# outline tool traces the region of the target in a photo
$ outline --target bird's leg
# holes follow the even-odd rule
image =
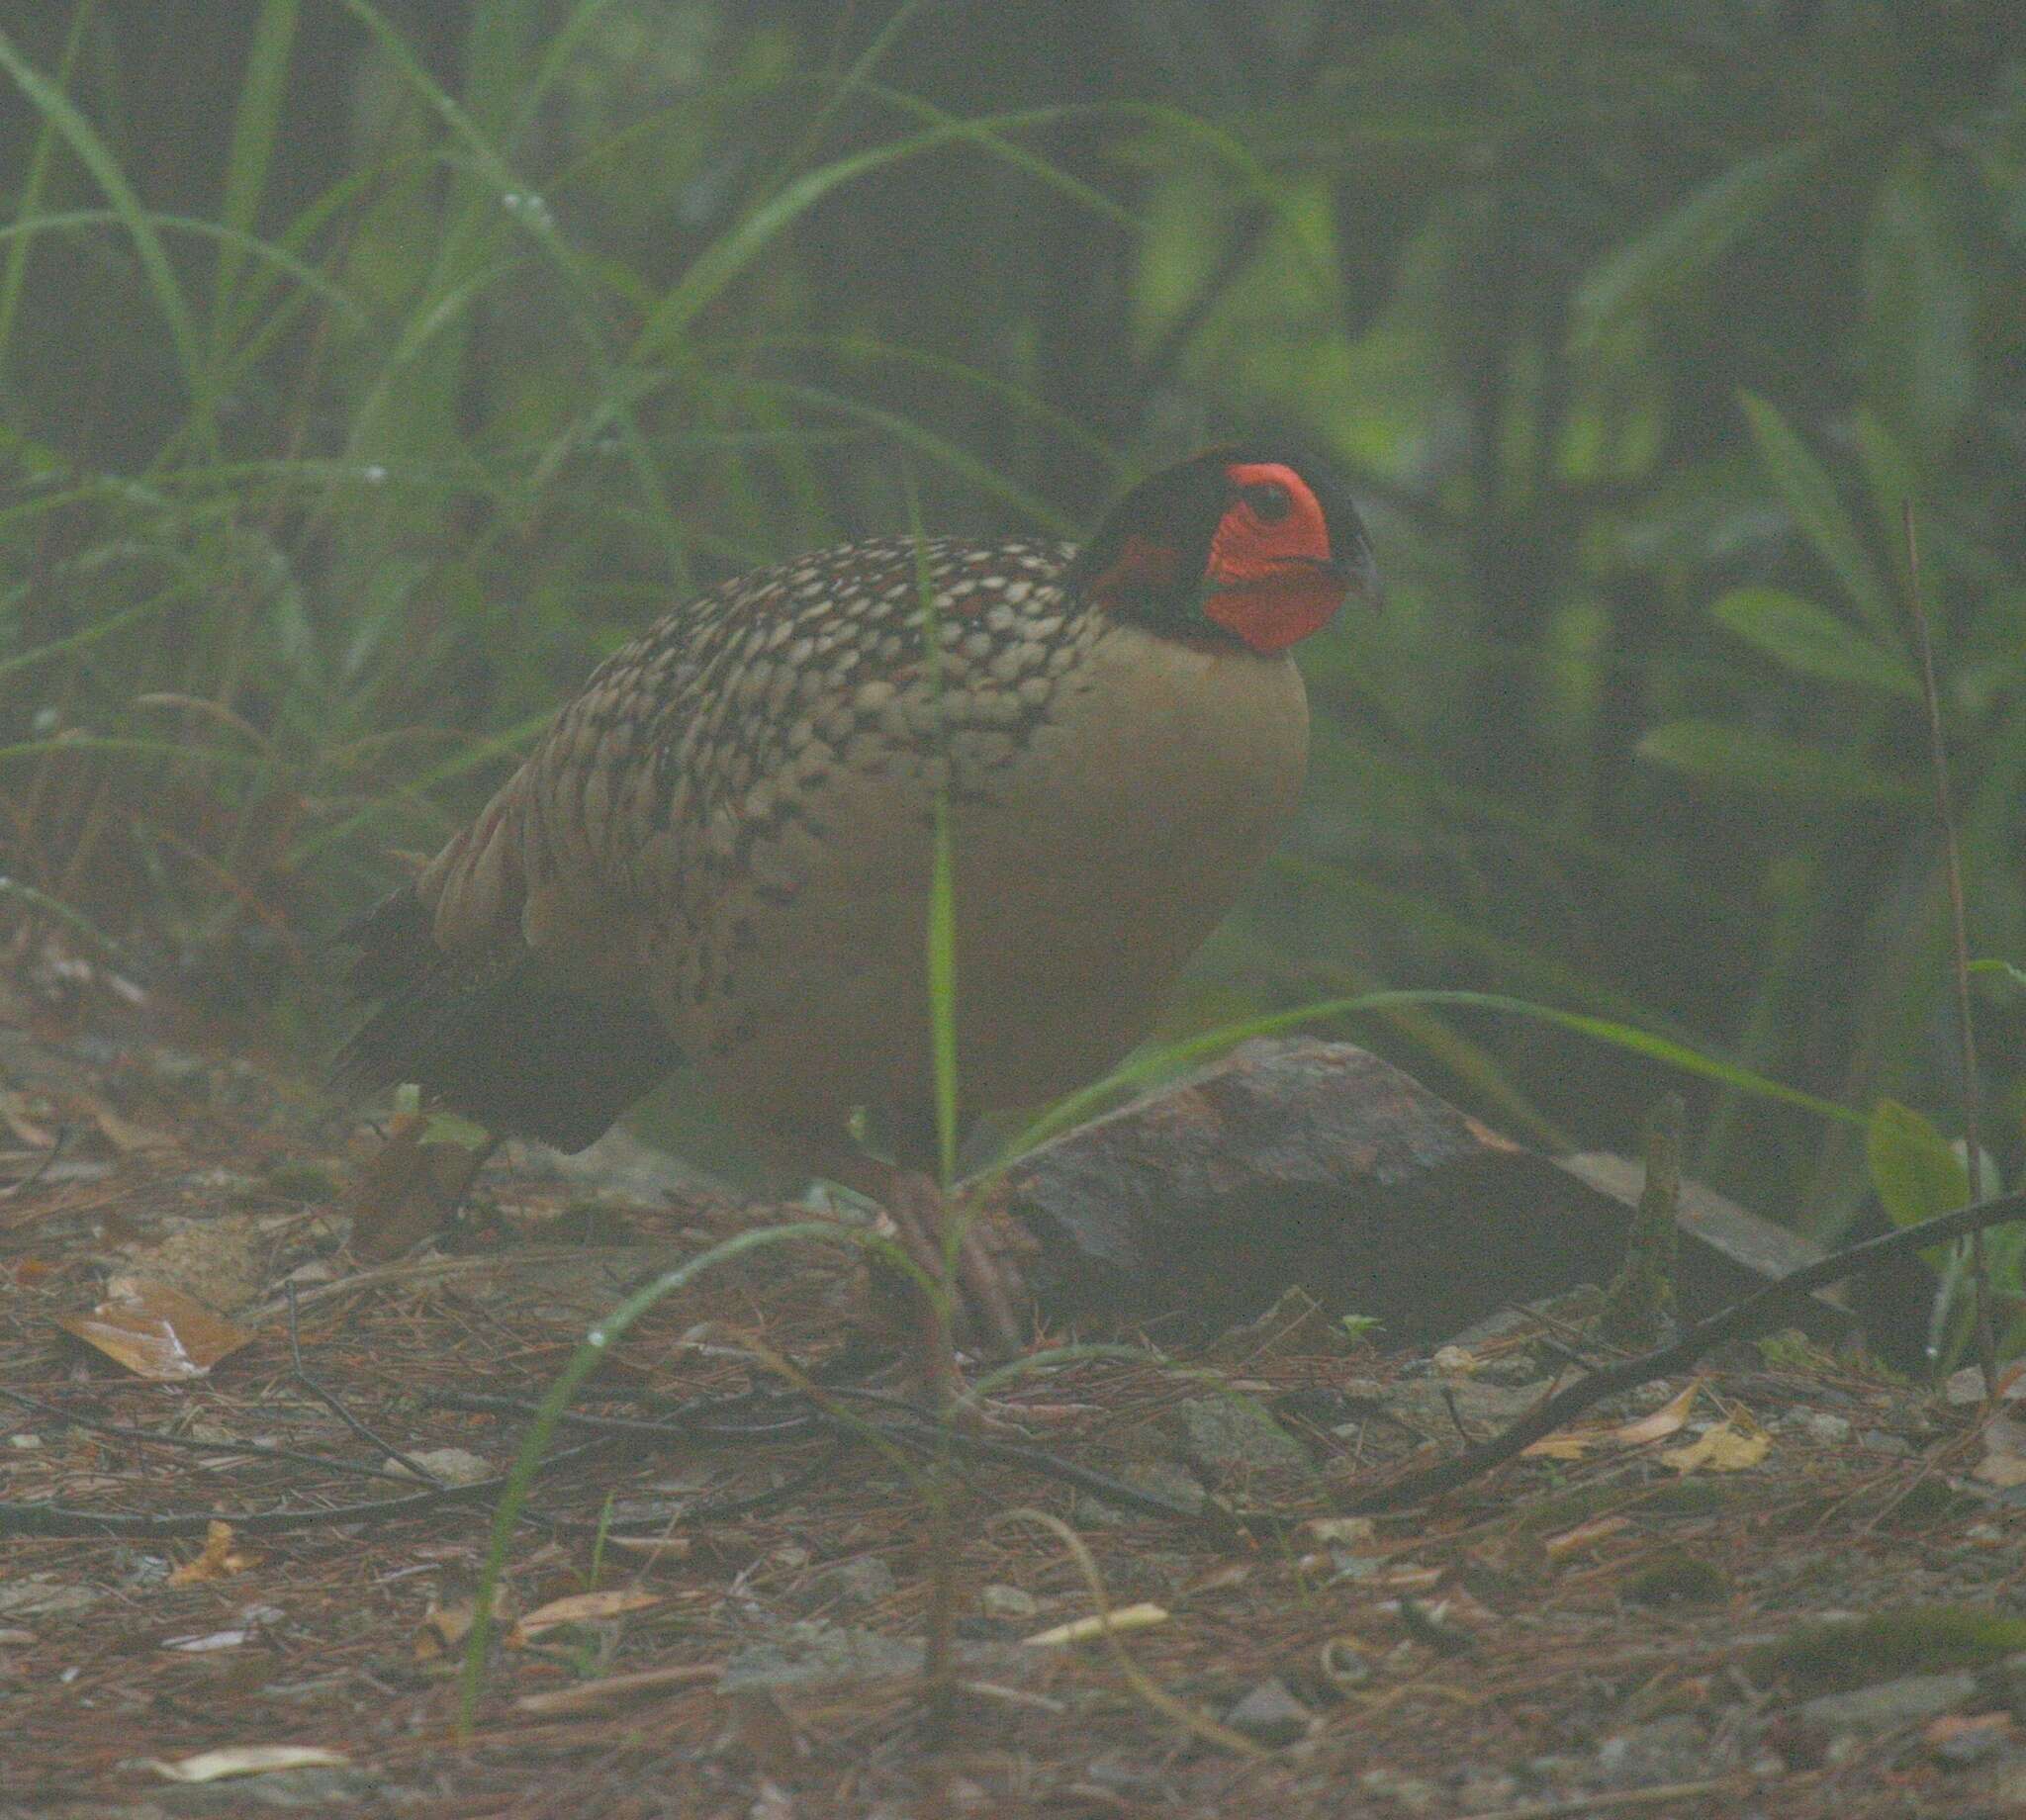
[[[892,1237],[922,1276],[939,1288],[944,1310],[890,1311],[894,1325],[925,1323],[922,1342],[940,1354],[926,1374],[932,1384],[947,1388],[950,1326],[963,1342],[995,1357],[1019,1353],[1026,1341],[1005,1277],[984,1238],[961,1209],[953,1207],[929,1169],[921,1165],[920,1146],[902,1146],[900,1161],[889,1162],[841,1145],[821,1163],[820,1172],[877,1203]],[[937,1300],[927,1296],[908,1299],[912,1302]]]
[[[913,1117],[883,1120],[876,1127],[895,1156],[888,1193],[879,1198],[897,1227],[912,1226],[914,1237],[902,1237],[919,1263],[925,1251],[933,1260],[932,1278],[956,1293],[953,1306],[961,1324],[960,1336],[995,1358],[1017,1354],[1026,1342],[1003,1270],[996,1261],[972,1210],[952,1202],[936,1182],[941,1147],[934,1120],[924,1113]]]

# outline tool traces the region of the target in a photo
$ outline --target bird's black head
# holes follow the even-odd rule
[[[1063,580],[1105,610],[1166,636],[1242,645],[1261,654],[1276,654],[1322,628],[1351,594],[1377,601],[1376,565],[1361,520],[1346,492],[1317,459],[1265,446],[1236,444],[1218,447],[1140,483],[1120,500],[1070,563]]]

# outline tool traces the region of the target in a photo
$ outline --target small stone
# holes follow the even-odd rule
[[[1530,1410],[1549,1390],[1546,1381],[1537,1380],[1519,1386],[1505,1386],[1455,1378],[1406,1382],[1391,1387],[1385,1400],[1388,1413],[1426,1434],[1455,1439],[1459,1418],[1472,1432],[1505,1426]]]
[[[1181,1443],[1186,1457],[1196,1466],[1220,1473],[1239,1474],[1308,1469],[1310,1462],[1308,1451],[1256,1403],[1236,1397],[1213,1396],[1191,1399],[1178,1406],[1174,1413],[1181,1430]]]
[[[1924,1722],[1969,1703],[1979,1692],[1978,1677],[1962,1672],[1912,1676],[1845,1692],[1827,1694],[1804,1702],[1796,1713],[1804,1725],[1830,1735],[1882,1733]]]
[[[1702,1722],[1690,1714],[1672,1714],[1606,1741],[1596,1753],[1596,1773],[1609,1787],[1629,1788],[1699,1779],[1712,1774],[1711,1745]]]
[[[454,1447],[444,1447],[410,1454],[409,1459],[437,1481],[450,1485],[466,1485],[475,1484],[495,1476],[495,1469],[488,1461],[465,1449]],[[391,1470],[408,1477],[416,1477],[403,1461],[390,1458],[387,1463]]]
[[[1835,1445],[1847,1443],[1853,1434],[1853,1425],[1847,1418],[1822,1411],[1810,1410],[1802,1416],[1799,1424],[1802,1432],[1811,1440],[1821,1445]]]
[[[1446,1803],[1440,1791],[1429,1780],[1382,1768],[1361,1772],[1356,1778],[1359,1788],[1367,1794],[1390,1801],[1409,1814],[1430,1813]]]
[[[1176,1462],[1155,1459],[1124,1462],[1113,1475],[1126,1485],[1163,1499],[1192,1512],[1202,1509],[1207,1498],[1202,1486],[1188,1470]],[[1112,1505],[1095,1494],[1085,1493],[1076,1499],[1072,1516],[1079,1525],[1117,1526],[1148,1521],[1147,1514]]]
[[[919,1643],[886,1637],[868,1631],[813,1621],[787,1624],[775,1638],[747,1646],[729,1658],[717,1684],[719,1693],[729,1694],[748,1688],[807,1687],[859,1680],[918,1675],[922,1667],[922,1650]]]
[[[0,1583],[0,1614],[11,1618],[44,1617],[79,1610],[96,1603],[104,1594],[88,1586],[63,1582],[47,1575],[37,1574]]]
[[[797,1602],[809,1607],[834,1602],[863,1606],[877,1604],[895,1592],[897,1583],[890,1567],[880,1557],[869,1555],[833,1563],[812,1576],[797,1595]]]
[[[1234,1731],[1273,1748],[1288,1745],[1307,1735],[1313,1716],[1308,1708],[1294,1697],[1284,1683],[1275,1677],[1255,1685],[1226,1713],[1225,1723]]]
[[[1369,1516],[1310,1518],[1303,1524],[1303,1528],[1320,1543],[1348,1548],[1371,1542],[1375,1534],[1375,1523]]]
[[[997,1619],[1017,1621],[1031,1620],[1039,1614],[1039,1603],[1033,1595],[1020,1589],[1000,1584],[988,1584],[979,1591],[979,1605],[985,1615]]]

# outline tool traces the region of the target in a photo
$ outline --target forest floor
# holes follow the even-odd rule
[[[459,1728],[460,1658],[499,1488],[419,1498],[396,1451],[445,1482],[506,1472],[525,1430],[524,1412],[444,1408],[442,1397],[541,1398],[593,1322],[653,1272],[752,1225],[803,1215],[685,1194],[637,1148],[595,1187],[538,1151],[495,1160],[460,1247],[374,1259],[399,1193],[368,1130],[307,1083],[38,962],[0,989],[0,1813],[106,1817],[238,1813],[643,1816],[1012,1815],[1996,1815],[2026,1811],[2026,1422],[1782,1339],[1616,1403],[1438,1504],[1375,1520],[1332,1515],[1348,1492],[1513,1418],[1568,1364],[1579,1329],[1521,1319],[1428,1359],[1386,1354],[1318,1320],[1263,1320],[1174,1371],[1145,1358],[1089,1357],[1013,1380],[996,1401],[1020,1450],[954,1460],[940,1525],[919,1423],[885,1405],[825,1400],[821,1421],[727,1405],[703,1433],[692,1401],[778,1387],[769,1359],[814,1365],[843,1347],[854,1289],[843,1253],[809,1246],[755,1249],[661,1304],[614,1346],[575,1407],[641,1417],[690,1405],[689,1432],[606,1439],[538,1481],[510,1546],[497,1637],[470,1727]],[[953,1600],[955,1707],[947,1748],[930,1750],[921,1646],[938,1583]],[[122,1280],[139,1280],[131,1330],[85,1343],[73,1328]],[[170,1330],[211,1369],[170,1382],[138,1375]],[[1108,1504],[1095,1475],[1132,1484],[1195,1518]],[[1107,1607],[1129,1617],[1109,1639],[1046,1640]],[[64,1512],[137,1519],[123,1533],[24,1534],[74,1523]],[[337,1506],[405,1498],[407,1508],[346,1518]],[[242,1750],[313,1754],[265,1771]],[[186,1313],[165,1282],[230,1319]]]

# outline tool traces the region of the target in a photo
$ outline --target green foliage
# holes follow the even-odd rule
[[[706,0],[370,0],[173,10],[82,0],[13,11],[0,37],[0,804],[9,917],[81,916],[101,949],[291,1031],[319,1029],[317,945],[389,877],[388,849],[427,850],[484,799],[566,686],[681,589],[845,535],[905,526],[911,470],[928,529],[1074,533],[1122,479],[1225,431],[1296,434],[1336,454],[1369,511],[1389,598],[1303,649],[1318,719],[1308,817],[1175,1007],[1171,1042],[1347,997],[1379,1004],[1352,1028],[1498,1123],[1622,1147],[1661,1077],[1697,1057],[1690,1172],[1824,1234],[1846,1226],[1872,1187],[1866,1108],[1950,1105],[1946,921],[1903,609],[1901,502],[1918,506],[1978,953],[2026,960],[2026,526],[2015,506],[2026,400],[2026,100],[2015,7],[1632,1],[1610,14],[1538,0],[1469,10],[1412,0],[1377,25],[1320,0],[1076,6],[1074,32],[1034,32],[1026,9]],[[1981,998],[1992,1141],[2009,1157],[2026,1104],[2026,1019],[2000,988]]]
[[[1927,1118],[1888,1098],[1876,1105],[1866,1130],[1866,1153],[1873,1180],[1886,1213],[1896,1227],[1910,1226],[1965,1205],[1971,1199],[1968,1166]]]

